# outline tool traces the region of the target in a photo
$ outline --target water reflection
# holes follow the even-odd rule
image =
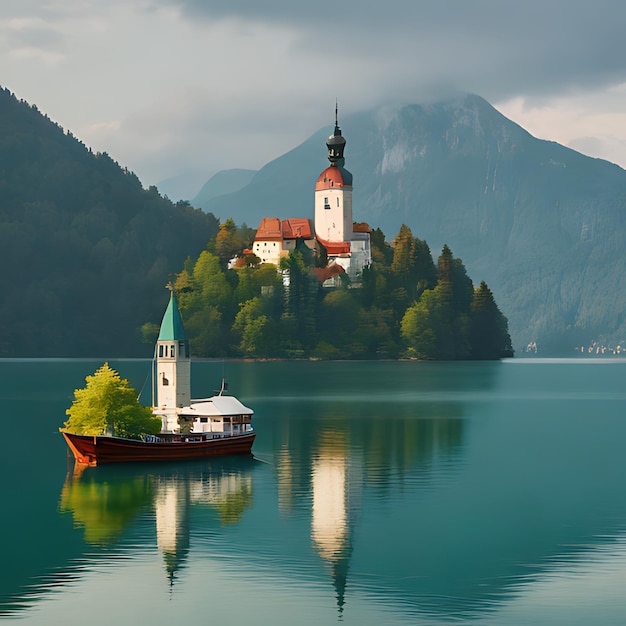
[[[534,623],[535,609],[572,614],[562,607],[592,602],[591,594],[600,594],[615,615],[626,608],[618,588],[626,569],[626,505],[621,477],[626,471],[623,374],[608,386],[606,372],[600,372],[604,396],[585,387],[590,371],[568,371],[556,380],[525,366],[481,367],[420,368],[425,374],[410,387],[403,364],[388,364],[389,374],[366,377],[367,369],[359,363],[342,378],[336,376],[344,364],[302,365],[302,383],[293,380],[293,365],[267,368],[272,375],[285,374],[276,385],[255,365],[261,376],[241,376],[252,391],[268,390],[254,401],[258,419],[254,453],[265,461],[234,459],[166,466],[97,467],[53,481],[40,469],[22,468],[21,478],[39,486],[38,497],[11,500],[21,539],[3,549],[5,564],[0,611],[29,616],[21,607],[34,603],[45,604],[51,588],[61,589],[57,608],[96,587],[92,580],[122,560],[128,570],[115,570],[115,576],[132,587],[134,571],[149,572],[159,579],[146,621],[162,626],[183,615],[196,622],[207,588],[242,620],[226,615],[234,624],[255,618],[258,624],[316,623],[377,624],[467,622],[486,624]],[[30,536],[41,550],[23,560],[18,547]],[[310,394],[312,371],[324,389],[318,397]],[[27,520],[35,519],[47,530],[44,542]],[[11,575],[22,564],[32,584]],[[46,458],[46,467],[55,468],[57,457]],[[365,388],[363,402],[357,400],[356,388]],[[242,588],[253,601],[239,601]],[[386,385],[384,394],[374,390],[377,382]],[[163,601],[157,590],[168,590]],[[306,393],[299,401],[300,383]],[[53,493],[53,506],[44,498]]]
[[[68,475],[62,490],[59,505],[59,511],[64,514],[69,513],[73,516],[74,527],[84,529],[84,538],[87,543],[105,545],[109,544],[119,537],[126,528],[135,518],[140,510],[154,499],[154,482],[151,476],[142,474],[134,476],[97,474],[85,472],[83,467],[76,465]]]
[[[343,612],[349,564],[352,551],[352,534],[360,502],[362,471],[356,458],[352,461],[347,440],[344,433],[327,430],[320,434],[318,447],[313,458],[311,478],[312,486],[311,539],[318,553],[331,567],[339,611]]]
[[[75,528],[83,529],[85,541],[90,544],[109,545],[118,541],[141,513],[146,514],[146,509],[152,509],[148,514],[154,521],[154,533],[157,546],[162,555],[168,579],[173,583],[177,572],[183,566],[190,549],[190,508],[195,505],[203,506],[215,512],[222,525],[236,524],[252,503],[252,470],[255,461],[249,459],[231,459],[198,464],[194,463],[171,466],[146,467],[142,465],[130,469],[126,467],[85,468],[78,466],[68,475],[61,494],[59,509],[62,514],[72,514]]]

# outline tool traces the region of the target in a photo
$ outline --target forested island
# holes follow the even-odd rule
[[[229,218],[195,261],[189,258],[181,272],[176,275],[174,284],[193,355],[203,357],[366,359],[384,358],[454,359],[497,359],[513,355],[507,322],[484,281],[475,288],[462,262],[445,245],[435,264],[428,243],[415,237],[404,224],[391,245],[379,228],[371,233],[372,265],[364,270],[361,286],[351,285],[347,276],[340,288],[323,288],[319,270],[326,264],[323,255],[315,255],[305,246],[299,247],[282,261],[280,268],[268,263],[261,264],[254,254],[242,255],[233,268],[228,269],[228,261],[251,242],[252,231],[239,227]],[[155,340],[158,328],[154,322],[143,325],[142,334],[148,344]]]
[[[475,289],[462,264],[446,246],[435,264],[427,245],[403,226],[390,245],[380,229],[371,234],[373,264],[365,271],[360,288],[346,282],[338,289],[323,288],[318,273],[326,260],[302,248],[285,260],[282,268],[261,264],[252,255],[241,257],[237,267],[228,270],[228,261],[251,244],[255,231],[228,219],[224,221],[183,201],[173,203],[154,187],[144,189],[138,177],[104,153],[96,153],[23,100],[0,88],[0,248],[5,280],[0,307],[0,357],[149,357],[155,328],[163,309],[167,281],[175,283],[194,355],[206,357],[295,358],[398,358],[461,359],[499,358],[512,354],[507,324],[485,283]]]

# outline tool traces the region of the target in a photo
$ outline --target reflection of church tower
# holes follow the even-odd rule
[[[189,485],[187,480],[180,480],[175,476],[167,478],[160,476],[155,501],[156,533],[158,546],[162,553],[170,584],[173,584],[177,572],[185,561],[189,551]]]
[[[349,453],[345,448],[344,440],[336,440],[336,433],[332,433],[333,439],[328,438],[322,442],[320,450],[313,463],[312,474],[312,483],[313,499],[311,537],[320,556],[331,565],[339,612],[343,611],[349,564],[352,552],[352,531],[359,498],[360,482],[349,461]]]
[[[174,432],[179,430],[178,417],[178,409],[190,405],[190,368],[189,345],[185,335],[184,329],[175,294],[172,288],[170,300],[163,318],[156,346],[154,380],[154,413],[162,417],[162,432]]]

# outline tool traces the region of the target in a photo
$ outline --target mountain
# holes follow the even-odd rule
[[[535,138],[475,94],[429,105],[410,105],[397,110],[364,112],[339,119],[346,142],[346,166],[354,175],[353,218],[381,228],[390,241],[404,222],[416,236],[426,240],[436,256],[445,242],[464,262],[474,281],[486,280],[509,323],[515,349],[519,352],[530,342],[537,342],[541,354],[574,355],[574,346],[589,345],[593,340],[616,343],[626,340],[626,255],[622,252],[626,235],[626,171],[611,163],[590,158],[558,144]],[[242,190],[212,199],[205,208],[255,227],[263,216],[290,217],[312,217],[314,181],[325,166],[325,141],[332,131],[330,127],[320,130],[295,149],[265,165]]]
[[[160,181],[156,185],[161,195],[166,196],[175,202],[178,200],[184,200],[188,201],[196,195],[206,179],[206,171],[192,170]]]
[[[209,206],[214,198],[231,193],[239,191],[250,183],[257,171],[246,169],[231,169],[219,171],[211,177],[202,187],[192,201],[193,205],[200,208],[205,208]]]
[[[113,161],[106,153],[96,154],[24,101],[18,101],[9,91],[0,88],[0,254],[3,282],[0,304],[0,356],[149,356],[152,346],[141,348],[139,328],[146,321],[158,322],[169,295],[164,287],[172,274],[180,271],[187,256],[197,256],[218,229],[217,219],[183,202],[175,204],[160,195],[155,187],[145,190],[136,176]]]

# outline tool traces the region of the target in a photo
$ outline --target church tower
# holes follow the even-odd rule
[[[317,239],[323,244],[331,243],[335,244],[346,243],[349,252],[349,243],[352,239],[353,231],[352,206],[352,174],[345,167],[344,150],[346,142],[338,125],[337,112],[336,106],[335,126],[334,133],[327,142],[329,166],[319,175],[315,189],[315,231]]]
[[[170,299],[162,321],[155,351],[154,380],[154,413],[162,417],[162,432],[175,432],[179,430],[178,417],[178,409],[189,405],[191,401],[189,344],[186,338],[183,325],[174,290],[170,287],[171,291]]]

